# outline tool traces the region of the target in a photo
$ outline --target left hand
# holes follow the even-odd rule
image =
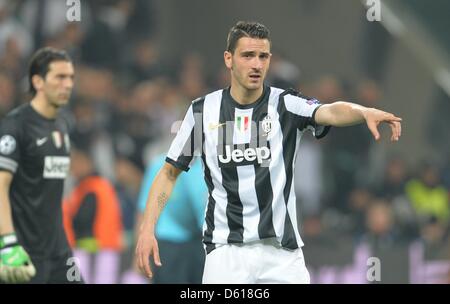
[[[6,283],[24,283],[29,281],[36,274],[36,270],[29,256],[23,248],[23,247],[18,244],[15,234],[11,234],[6,236],[0,236],[0,281]]]
[[[401,134],[401,123],[402,119],[398,117],[391,113],[385,112],[374,108],[370,108],[365,111],[364,116],[368,127],[377,142],[381,138],[378,129],[378,125],[383,122],[388,123],[390,126],[392,133],[391,137],[391,141],[398,141]]]

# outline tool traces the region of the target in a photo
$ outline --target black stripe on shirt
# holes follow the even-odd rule
[[[297,242],[295,235],[294,228],[287,209],[292,184],[293,174],[293,162],[295,154],[297,131],[297,125],[298,121],[291,112],[287,110],[285,105],[284,96],[291,93],[288,90],[280,95],[278,109],[279,119],[283,136],[282,146],[283,144],[283,155],[286,178],[285,186],[283,192],[286,205],[285,225],[281,245],[286,248],[293,249],[299,248]]]
[[[273,213],[272,208],[273,196],[273,192],[268,164],[262,167],[259,163],[254,165],[255,175],[255,186],[259,209],[260,213],[260,217],[258,225],[258,234],[260,239],[268,238],[276,236],[276,235],[273,223]],[[270,94],[270,88],[266,88],[264,91],[264,100],[255,107],[252,114],[252,119],[256,124],[257,130],[252,129],[251,140],[251,146],[263,147],[265,146],[270,149],[269,143],[267,140],[267,134],[264,134],[262,127],[262,121],[268,114],[268,102]]]
[[[226,214],[228,225],[230,231],[227,239],[228,243],[243,243],[243,233],[244,229],[243,224],[243,205],[239,196],[239,186],[237,168],[235,167],[223,167],[220,168],[222,175],[222,184],[227,194],[227,201]],[[218,152],[223,154],[226,145],[234,146],[233,143],[234,129],[235,109],[232,102],[226,93],[226,90],[222,96],[219,119],[219,123],[229,123],[233,124],[229,127],[218,129],[218,144],[219,142]],[[227,128],[229,129],[229,134],[226,131]],[[229,138],[225,136],[229,135]]]

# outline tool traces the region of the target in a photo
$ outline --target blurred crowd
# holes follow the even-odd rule
[[[70,123],[73,152],[71,176],[65,190],[73,221],[72,228],[79,239],[90,232],[82,225],[93,221],[93,213],[85,210],[88,216],[80,218],[73,215],[81,208],[76,202],[80,185],[85,179],[94,175],[101,177],[104,182],[89,185],[107,191],[106,204],[116,204],[115,208],[105,207],[105,216],[113,217],[115,237],[96,235],[104,241],[94,244],[79,242],[83,248],[94,252],[105,246],[112,250],[133,252],[138,196],[144,172],[153,158],[167,150],[176,128],[175,122],[183,118],[184,113],[192,100],[208,92],[228,85],[227,71],[222,69],[212,74],[205,68],[206,63],[195,53],[186,54],[176,62],[168,62],[160,52],[157,36],[158,28],[158,14],[151,0],[83,1],[83,22],[66,22],[66,1],[54,0],[0,0],[0,118],[17,105],[28,101],[26,74],[28,60],[33,51],[42,46],[53,46],[67,50],[74,60],[76,72],[76,85],[69,107],[63,111]],[[418,240],[446,251],[450,259],[449,225],[450,213],[450,162],[436,163],[425,159],[409,165],[401,155],[389,155],[383,143],[376,143],[364,124],[350,128],[333,129],[325,139],[315,142],[311,136],[305,136],[297,159],[296,188],[301,230],[308,246],[308,239],[320,238],[330,233],[350,234],[356,243],[365,241],[376,247],[386,247]],[[268,83],[282,88],[295,87],[306,95],[313,96],[324,103],[340,100],[352,101],[374,108],[383,98],[383,91],[378,82],[369,78],[350,84],[343,78],[328,74],[311,80],[286,58],[274,53]]]

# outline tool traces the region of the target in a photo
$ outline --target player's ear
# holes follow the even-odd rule
[[[38,91],[43,88],[44,84],[44,79],[39,75],[33,75],[31,81],[32,79],[32,83],[36,91]]]
[[[225,64],[228,69],[232,69],[232,53],[228,51],[225,51],[224,54],[224,60]]]

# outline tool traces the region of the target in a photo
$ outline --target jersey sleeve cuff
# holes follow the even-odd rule
[[[168,157],[166,157],[165,161],[170,164],[177,168],[186,172],[189,171],[190,168],[186,165],[182,164],[179,162],[175,161],[172,159]]]
[[[0,170],[5,170],[14,173],[17,171],[18,164],[15,160],[1,156],[0,157]]]
[[[312,117],[314,124],[314,135],[316,139],[320,139],[326,136],[331,128],[331,126],[326,126],[318,125],[316,122],[315,117],[317,110],[323,105],[320,105],[316,107],[313,112]]]
[[[326,136],[331,128],[331,126],[324,126],[318,125],[320,126],[316,126],[314,133],[314,135],[316,139],[320,139]]]

